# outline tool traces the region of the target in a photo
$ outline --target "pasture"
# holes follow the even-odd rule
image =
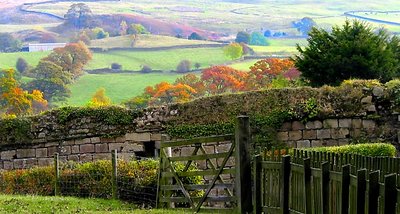
[[[176,78],[180,77],[181,75],[173,73],[153,73],[149,74],[134,73],[130,74],[87,74],[81,77],[73,84],[70,87],[72,93],[71,96],[66,103],[56,103],[62,106],[66,105],[79,106],[83,106],[89,101],[96,90],[102,87],[106,89],[106,95],[111,98],[111,99],[114,104],[118,104],[125,100],[141,94],[146,86],[151,86],[162,81],[170,82],[174,82]]]
[[[136,48],[148,48],[169,47],[173,46],[192,45],[215,44],[220,44],[215,42],[209,41],[202,41],[196,40],[180,39],[175,37],[158,35],[142,34],[144,35],[139,35],[133,46],[132,46],[133,38],[130,36],[124,36],[112,37],[101,39],[91,41],[90,47],[95,48],[101,48],[105,49],[114,48],[128,48],[132,47]]]
[[[159,51],[130,51],[126,50],[120,51],[110,51],[93,54],[93,58],[86,67],[86,69],[90,69],[109,68],[112,63],[118,63],[122,65],[123,69],[128,70],[140,70],[143,65],[149,65],[152,69],[163,70],[175,70],[178,63],[182,60],[189,60],[193,63],[200,63],[202,68],[208,67],[211,65],[215,65],[224,63],[230,61],[224,54],[221,48],[184,48],[182,49],[175,49]]]
[[[41,58],[43,58],[49,54],[51,52],[16,52],[14,53],[0,53],[0,69],[2,69],[15,68],[16,64],[18,58],[22,58],[26,60],[30,66],[35,67]]]
[[[173,22],[186,23],[192,26],[211,31],[222,32],[235,33],[240,30],[247,29],[255,30],[268,29],[277,30],[291,28],[291,23],[305,17],[310,17],[314,19],[319,26],[329,27],[336,24],[341,24],[346,18],[343,14],[348,11],[365,10],[372,10],[389,11],[400,7],[400,2],[396,0],[388,0],[383,4],[372,1],[364,1],[360,0],[350,1],[342,0],[334,1],[322,1],[294,0],[284,1],[260,0],[253,4],[235,3],[224,1],[215,1],[211,0],[195,1],[186,1],[170,0],[166,5],[164,0],[156,0],[152,1],[142,0],[127,0],[122,2],[85,2],[92,10],[96,14],[114,14],[119,13],[140,15]],[[62,16],[64,15],[72,3],[70,2],[58,2],[54,3],[35,5],[30,7],[29,10],[46,12]]]

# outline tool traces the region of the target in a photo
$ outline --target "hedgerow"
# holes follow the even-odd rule
[[[324,152],[328,152],[342,154],[353,154],[365,156],[376,157],[381,157],[385,156],[394,157],[396,154],[396,149],[393,145],[386,143],[365,143],[367,144],[346,145],[342,146],[326,147],[322,147],[308,148],[303,150],[309,151]]]

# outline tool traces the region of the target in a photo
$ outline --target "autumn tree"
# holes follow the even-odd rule
[[[212,95],[216,94],[220,94],[228,92],[236,92],[245,90],[245,80],[247,77],[247,73],[232,68],[227,66],[213,66],[213,67],[203,70],[201,77],[205,84],[207,89],[207,93]]]
[[[119,33],[122,37],[123,36],[127,34],[128,26],[125,20],[124,20],[122,21],[121,22],[119,28]]]
[[[183,60],[177,65],[176,72],[179,73],[186,73],[190,71],[192,66],[191,62],[188,60]]]
[[[142,34],[148,34],[149,32],[143,25],[139,24],[133,24],[129,25],[127,30],[127,34],[133,35]]]
[[[202,36],[195,32],[194,32],[190,34],[188,38],[188,40],[204,40],[204,38]]]
[[[26,60],[22,58],[18,58],[16,63],[16,67],[18,72],[22,73],[26,72],[29,68],[29,65]]]
[[[223,51],[225,55],[233,60],[242,57],[243,53],[243,49],[242,45],[241,45],[237,43],[231,43],[223,48]]]
[[[250,90],[255,90],[264,88],[268,87],[272,80],[279,75],[283,75],[289,71],[293,72],[294,64],[292,60],[288,59],[269,58],[267,59],[259,60],[252,66],[250,68],[246,82],[247,86],[246,87]]]
[[[150,86],[146,87],[145,92],[144,94],[150,96],[151,98],[150,103],[155,104],[168,104],[176,102],[185,102],[191,100],[197,92],[191,87],[187,85],[181,83],[175,84],[171,84],[167,82],[162,82],[158,84],[157,84],[153,87],[154,86]]]
[[[66,25],[71,25],[75,27],[80,29],[85,28],[89,28],[91,23],[93,14],[89,6],[83,3],[75,3],[77,4],[72,4],[67,12],[64,16]]]
[[[63,48],[57,48],[49,55],[43,59],[43,60],[52,62],[57,65],[61,67],[64,71],[69,72],[72,76],[75,79],[83,74],[83,68],[92,58],[92,54],[85,44],[82,41],[77,43],[71,43],[67,45]]]
[[[27,115],[39,112],[47,108],[47,101],[43,97],[43,93],[37,90],[34,90],[30,93],[20,88],[18,83],[14,77],[15,70],[11,69],[1,71],[0,80],[0,96],[1,100],[0,104],[1,108],[0,113],[4,114],[17,115],[15,116],[23,115]]]
[[[197,93],[193,95],[196,97],[200,97],[205,95],[206,91],[206,87],[204,83],[201,79],[201,78],[196,75],[197,74],[189,74],[183,75],[183,76],[176,79],[174,84],[176,85],[179,84],[187,85],[194,89],[196,92]]]
[[[250,40],[250,34],[247,33],[243,31],[239,31],[241,32],[238,32],[235,40],[236,43],[242,43],[249,44]]]
[[[103,88],[99,88],[92,97],[91,99],[87,105],[92,107],[96,107],[107,106],[111,105],[111,99],[105,95],[105,89]]]
[[[24,88],[28,90],[41,90],[44,94],[44,98],[50,102],[63,100],[70,95],[70,91],[67,85],[72,83],[72,74],[66,71],[60,66],[50,61],[44,60],[40,60],[36,68],[33,69],[31,73],[35,76],[36,79],[24,85]]]

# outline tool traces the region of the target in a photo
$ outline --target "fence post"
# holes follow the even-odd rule
[[[59,166],[59,155],[60,154],[56,153],[54,155],[54,160],[55,176],[55,182],[54,186],[55,196],[59,196],[60,194],[59,179],[60,175]]]
[[[325,162],[321,164],[321,188],[322,192],[321,194],[322,198],[321,202],[323,213],[329,213],[329,174],[330,166],[329,162]]]
[[[379,189],[379,182],[380,172],[378,171],[374,171],[369,174],[369,182],[368,201],[368,214],[377,214],[378,212],[378,207]]]
[[[348,214],[349,212],[349,198],[350,180],[350,166],[349,164],[342,166],[342,177],[341,190],[342,194],[341,201],[341,213],[344,214]]]
[[[235,142],[236,146],[235,151],[236,155],[235,160],[236,167],[235,186],[237,195],[236,195],[238,203],[238,212],[243,214],[252,212],[252,190],[249,186],[248,182],[251,181],[251,164],[249,156],[249,147],[251,143],[251,138],[249,118],[248,116],[238,116],[236,125],[235,134]]]
[[[389,175],[385,175],[384,192],[384,214],[391,214],[396,213],[397,192],[396,185],[396,174],[391,174]]]
[[[255,158],[254,163],[254,198],[253,202],[254,212],[256,214],[262,213],[262,201],[261,197],[263,190],[262,185],[261,187],[261,182],[262,168],[261,164],[262,160],[262,156],[261,155],[257,155]]]
[[[366,169],[362,169],[357,171],[357,193],[356,198],[357,200],[356,205],[357,209],[357,213],[364,213],[365,211],[365,201],[366,183]]]
[[[118,178],[117,175],[117,150],[112,150],[112,197],[113,199],[117,199],[118,198],[118,194],[117,179]]]
[[[284,214],[289,214],[289,193],[290,185],[289,187],[290,178],[291,164],[290,166],[291,158],[290,156],[285,156],[283,157],[282,158],[281,178],[282,183],[281,186],[281,213]]]
[[[311,178],[312,174],[311,173],[310,158],[305,158],[307,159],[303,159],[304,179],[304,201],[305,214],[312,214],[312,206],[311,199],[312,201],[311,194]]]

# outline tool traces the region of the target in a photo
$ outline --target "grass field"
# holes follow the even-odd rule
[[[188,45],[209,44],[218,44],[218,43],[207,41],[190,40],[184,39],[180,39],[175,37],[156,35],[139,35],[139,36],[134,46],[136,48],[147,48],[162,47],[166,47],[182,45]],[[132,41],[131,36],[120,36],[118,37],[111,37],[103,39],[95,40],[91,41],[90,47],[107,49],[112,48],[118,47],[127,48],[131,47]]]
[[[17,59],[21,58],[25,59],[28,63],[30,65],[34,67],[36,66],[40,59],[48,55],[51,52],[18,52],[14,53],[0,53],[0,69],[15,68]]]
[[[167,5],[164,0],[126,0],[118,3],[112,2],[85,2],[92,10],[95,14],[114,13],[120,13],[135,14],[175,22],[183,22],[198,28],[219,32],[229,32],[234,33],[240,30],[247,29],[259,30],[259,28],[277,30],[291,27],[292,21],[296,21],[304,17],[310,17],[316,20],[317,24],[326,25],[342,24],[345,19],[343,13],[348,11],[363,10],[372,10],[389,11],[395,8],[400,8],[400,1],[396,0],[388,0],[383,3],[374,1],[355,0],[353,1],[339,0],[335,1],[305,0],[290,0],[286,1],[264,0],[260,0],[252,4],[236,3],[225,1],[204,0],[200,1],[188,1],[170,0]],[[31,10],[48,12],[61,16],[65,14],[72,2],[59,2],[55,4],[46,4],[34,6],[30,8]]]
[[[110,51],[102,53],[93,53],[93,59],[85,68],[88,69],[109,68],[113,62],[123,65],[123,69],[130,70],[140,70],[143,65],[149,65],[152,69],[169,70],[175,70],[178,63],[182,60],[189,60],[193,63],[200,63],[202,68],[207,67],[211,65],[215,65],[230,61],[223,53],[222,48],[186,48],[184,49],[178,49],[158,51]]]
[[[71,90],[72,94],[65,104],[59,102],[58,105],[65,105],[80,106],[84,105],[89,101],[96,90],[102,87],[106,89],[106,95],[111,98],[111,99],[114,104],[118,104],[123,101],[133,97],[141,94],[146,86],[153,85],[158,83],[162,81],[170,82],[174,82],[176,78],[180,77],[182,75],[167,73],[155,73],[151,74],[87,74],[83,76],[75,83],[71,86]]]
[[[77,213],[116,214],[126,214],[130,213],[141,214],[182,214],[186,212],[178,210],[146,210],[136,209],[133,205],[114,200],[98,199],[88,199],[69,197],[54,197],[32,196],[2,195],[0,195],[0,213],[33,214],[31,213],[40,214],[45,214],[52,213],[56,214],[67,213]]]
[[[229,66],[238,70],[248,71],[251,66],[255,64],[258,60],[245,60],[247,61],[243,61],[231,64]]]

